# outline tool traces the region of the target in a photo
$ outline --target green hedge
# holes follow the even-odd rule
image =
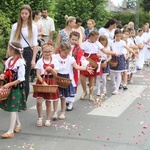
[[[131,20],[132,21],[135,23],[136,26],[136,14],[130,13],[116,13],[118,14],[114,14],[113,17],[116,19],[121,21],[122,23],[122,25],[128,24]],[[139,27],[141,27],[146,23],[150,23],[150,13],[142,12],[140,12],[139,15]]]

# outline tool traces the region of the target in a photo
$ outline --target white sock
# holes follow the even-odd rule
[[[101,82],[100,84],[101,76],[100,75],[96,77],[96,84],[97,92],[101,92],[100,91]]]
[[[6,132],[9,134],[14,132],[15,124],[16,124],[16,120],[17,116],[16,117],[16,112],[11,112],[10,115],[10,127],[8,131]]]
[[[118,90],[121,82],[121,73],[120,72],[116,72],[116,78],[117,76],[116,83],[116,90]]]
[[[102,77],[103,89],[106,89],[107,80],[107,76],[106,75],[102,75]]]
[[[20,126],[21,124],[19,119],[18,112],[16,112],[16,120],[17,126]]]

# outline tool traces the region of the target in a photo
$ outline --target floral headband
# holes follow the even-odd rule
[[[21,55],[23,52],[23,48],[19,48],[15,46],[11,43],[9,43],[10,46],[16,50],[18,50],[20,53]]]
[[[52,49],[54,49],[52,45],[52,42],[47,42],[42,45],[42,49],[46,46],[48,46]]]

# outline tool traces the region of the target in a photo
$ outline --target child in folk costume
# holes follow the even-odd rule
[[[16,42],[10,42],[9,45],[11,57],[6,60],[5,65],[5,69],[4,74],[2,74],[0,75],[0,79],[5,79],[7,83],[2,87],[3,89],[7,88],[11,88],[11,91],[9,96],[6,100],[0,101],[0,108],[6,111],[10,112],[11,117],[9,130],[5,133],[0,136],[3,138],[13,138],[14,136],[14,132],[20,132],[22,128],[21,123],[19,119],[18,112],[20,110],[25,110],[27,109],[26,105],[25,86],[24,82],[25,80],[25,62],[22,56],[23,49],[20,43]]]
[[[78,70],[86,70],[90,73],[93,73],[93,71],[91,67],[84,67],[77,65],[76,61],[73,57],[69,55],[71,50],[71,46],[70,43],[66,42],[62,42],[60,45],[60,54],[56,54],[55,57],[58,60],[59,64],[58,76],[64,77],[66,78],[70,78],[72,81],[70,85],[69,84],[68,88],[61,88],[59,87],[61,102],[61,116],[60,114],[59,119],[65,119],[65,114],[66,102],[66,98],[68,97],[72,97],[73,100],[72,101],[73,103],[74,97],[76,93],[74,88],[75,84],[73,72],[73,68],[77,69]]]
[[[43,43],[42,49],[43,57],[37,61],[37,63],[35,67],[37,76],[37,84],[50,85],[57,85],[56,81],[54,77],[55,76],[57,75],[57,72],[59,68],[58,61],[54,58],[52,56],[53,52],[54,54],[54,49],[51,45],[51,43],[45,43],[44,45]],[[54,115],[52,117],[53,119],[57,119],[57,112],[58,100],[60,96],[59,94],[59,90],[57,88],[56,93],[43,93],[35,92],[33,93],[33,97],[37,98],[37,109],[38,115],[37,126],[39,127],[43,125],[42,118],[43,120],[42,109],[42,105],[43,99],[45,99],[46,109],[46,114],[45,123],[44,125],[48,127],[51,123],[50,122],[51,106],[51,102],[53,102],[54,111]]]
[[[98,55],[97,55],[99,51],[101,51],[106,54],[114,55],[118,55],[117,56],[119,55],[114,52],[106,50],[102,44],[98,41],[99,34],[98,31],[91,31],[89,34],[89,38],[84,42],[82,44],[81,48],[83,49],[84,55],[85,58],[89,57],[91,59],[96,62],[96,63],[100,61]],[[80,75],[81,83],[83,91],[83,93],[80,98],[81,100],[85,99],[86,94],[87,96],[86,79],[88,76],[89,80],[89,100],[91,101],[95,101],[94,97],[93,99],[93,94],[95,78],[95,77],[103,72],[99,71],[99,67],[94,69],[94,73],[93,74],[89,74],[87,71],[83,71],[79,72],[81,73]]]
[[[107,94],[106,83],[107,85],[107,76],[110,72],[110,69],[109,62],[111,59],[111,55],[104,54],[103,52],[100,52],[100,58],[101,64],[104,63],[102,64],[106,64],[106,68],[102,68],[103,73],[102,74],[97,76],[96,79],[97,95],[98,96],[100,96],[100,88],[101,84],[100,86],[101,83],[100,82],[102,78],[103,89],[103,93],[106,94]],[[108,40],[106,36],[105,35],[101,35],[99,38],[99,42],[103,45],[106,50],[110,50],[110,47],[108,45]]]
[[[69,42],[71,45],[71,53],[70,51],[71,56],[73,56],[75,58],[76,62],[80,67],[81,63],[81,57],[83,56],[83,52],[79,45],[79,41],[80,35],[77,31],[73,31],[73,33],[72,31],[69,37]],[[79,71],[77,69],[73,68],[73,74],[75,83],[74,87],[76,92],[77,92],[77,88],[79,81]],[[67,105],[68,105],[66,110],[69,111],[71,111],[73,108],[74,97],[67,97],[66,100]]]
[[[125,71],[126,71],[127,67],[126,61],[125,58],[126,53],[127,55],[127,50],[130,51],[130,50],[126,44],[125,41],[121,40],[121,38],[122,34],[120,29],[116,29],[115,32],[115,38],[111,45],[111,47],[110,45],[112,51],[115,52],[119,53],[121,55],[118,57],[112,56],[112,60],[118,61],[117,62],[117,66],[114,66],[116,67],[110,65],[110,68],[112,79],[115,85],[115,90],[111,93],[115,95],[118,94],[119,87],[121,82],[121,73]]]

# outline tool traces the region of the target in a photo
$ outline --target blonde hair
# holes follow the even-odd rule
[[[71,51],[71,46],[69,42],[62,42],[59,47],[61,51]]]
[[[72,16],[65,15],[66,25],[68,25],[68,23],[74,21],[72,20],[76,20],[76,18]]]
[[[21,17],[21,11],[25,9],[29,11],[29,16],[27,24],[28,26],[28,37],[31,43],[32,39],[32,11],[30,6],[28,5],[23,5],[20,10],[19,13],[18,17],[17,28],[14,35],[14,39],[15,41],[19,41],[21,38],[21,30],[23,21]]]
[[[52,49],[54,53],[54,47],[53,47],[51,42],[46,42],[48,43],[44,43],[42,46],[42,51],[46,48],[48,47],[51,51]]]
[[[96,25],[95,21],[92,19],[90,19],[86,22],[90,22],[95,26]]]

